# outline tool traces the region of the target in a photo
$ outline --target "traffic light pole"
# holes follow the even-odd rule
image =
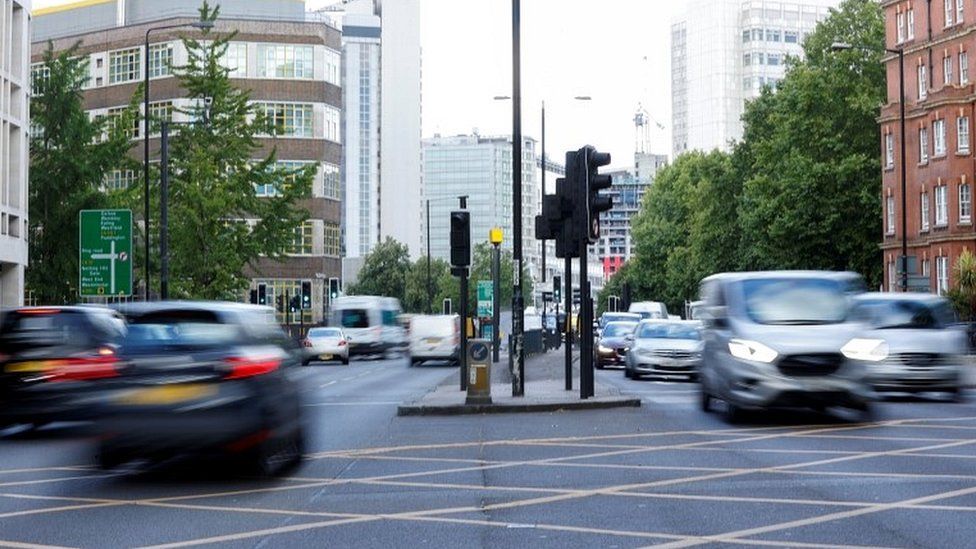
[[[466,267],[459,271],[460,285],[460,298],[459,309],[461,325],[460,348],[459,356],[460,376],[460,391],[467,391],[468,370],[467,365],[467,333],[468,301],[468,271]]]
[[[499,331],[500,325],[500,245],[495,244],[492,250],[492,264],[491,268],[493,284],[493,294],[492,298],[493,302],[492,321],[493,328],[492,335],[493,363],[498,363],[500,360],[500,344],[501,340]]]
[[[513,362],[512,391],[513,397],[524,397],[524,357],[523,353],[524,307],[521,276],[523,259],[522,246],[523,235],[522,226],[522,143],[521,116],[520,57],[520,0],[512,0],[512,48],[513,70],[513,132],[512,136],[513,144],[512,164],[513,182],[513,288],[511,348],[510,352]]]
[[[565,342],[565,390],[571,391],[573,388],[572,347],[573,343],[572,324],[572,258],[567,254],[564,260],[564,277],[565,283],[564,296],[565,318],[564,326]]]
[[[593,373],[592,350],[593,345],[592,326],[592,303],[590,297],[587,263],[588,243],[584,239],[580,244],[579,258],[580,266],[579,282],[580,286],[580,314],[579,318],[580,346],[580,394],[582,400],[594,396],[593,385]]]

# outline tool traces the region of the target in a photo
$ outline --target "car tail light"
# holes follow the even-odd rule
[[[97,350],[94,356],[83,356],[53,361],[53,366],[49,372],[49,381],[55,382],[66,381],[86,381],[119,376],[117,356],[112,348],[104,347]]]
[[[23,308],[16,311],[18,314],[37,315],[43,315],[56,314],[62,311],[57,308]]]
[[[338,343],[338,346],[344,346],[348,343],[344,340],[340,340]]]
[[[278,369],[281,363],[281,358],[277,356],[267,356],[258,355],[254,356],[235,356],[225,359],[225,364],[230,368],[225,379],[240,379],[264,375],[274,371]]]
[[[302,342],[304,347],[308,348],[311,347],[312,347],[312,345],[311,341],[307,338],[304,338]]]

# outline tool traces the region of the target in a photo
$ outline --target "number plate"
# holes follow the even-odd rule
[[[211,385],[197,384],[182,384],[157,387],[135,390],[127,393],[118,398],[119,404],[132,405],[161,405],[177,403],[211,396],[216,393],[216,389]]]
[[[46,371],[55,367],[54,361],[28,361],[6,365],[6,372],[11,373],[29,373]]]
[[[330,360],[334,357],[333,356],[332,354],[321,354],[323,355],[319,355],[319,359],[322,360]]]
[[[439,338],[426,338],[426,340],[425,340],[427,344],[434,345],[440,343],[441,339]]]

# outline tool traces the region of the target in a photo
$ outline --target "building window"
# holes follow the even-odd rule
[[[149,73],[151,78],[166,76],[171,73],[171,67],[173,56],[173,45],[169,43],[150,45],[149,56]]]
[[[124,115],[127,110],[127,107],[118,107],[109,109],[108,108],[107,115],[110,119],[109,126],[114,130],[119,122],[120,118]],[[133,117],[132,126],[126,130],[129,137],[134,139],[140,137],[140,121],[138,117]]]
[[[104,182],[104,188],[109,191],[116,190],[122,190],[127,188],[136,182],[137,178],[136,172],[133,170],[112,170],[106,174]]]
[[[288,320],[293,323],[304,321],[307,325],[313,323],[313,313],[316,307],[301,310],[301,318],[298,312],[289,312],[287,300],[296,295],[301,295],[303,282],[309,282],[308,280],[292,279],[254,279],[252,283],[252,289],[264,285],[266,300],[264,304],[275,308],[277,322],[282,325]]]
[[[150,103],[150,121],[151,135],[161,133],[161,122],[164,121],[171,123],[173,119],[173,115],[174,109],[172,101],[163,101]]]
[[[921,216],[920,223],[921,231],[928,231],[930,226],[929,216],[930,218],[930,210],[929,197],[928,193],[922,193],[920,197],[920,212]]]
[[[890,196],[886,198],[886,234],[891,235],[895,234],[895,204],[894,197]]]
[[[967,52],[960,52],[958,57],[959,63],[959,75],[960,85],[967,85],[969,80],[968,75],[969,71],[968,62],[968,56]]]
[[[956,0],[956,24],[963,24],[964,14],[964,8],[965,0]]]
[[[947,225],[948,216],[947,197],[947,187],[943,185],[935,188],[935,206],[936,212],[935,223],[936,227],[943,227]]]
[[[796,31],[784,31],[784,42],[786,43],[797,44],[799,41],[799,33]]]
[[[341,200],[341,187],[339,166],[326,163],[321,166],[323,177],[323,197],[330,199]]]
[[[936,257],[937,277],[937,293],[941,295],[946,293],[949,288],[949,257]]]
[[[893,134],[889,133],[885,135],[885,166],[888,168],[892,168],[894,165],[894,138]]]
[[[276,135],[290,137],[313,137],[313,106],[309,104],[277,103],[260,103],[258,108],[265,114],[276,129]]]
[[[954,11],[953,0],[944,0],[945,27],[953,26],[953,19]]]
[[[917,96],[919,100],[924,100],[927,96],[927,70],[925,64],[920,64],[917,69],[917,76],[918,92]]]
[[[971,189],[969,184],[965,183],[959,186],[959,219],[961,223],[967,223],[971,222]]]
[[[927,259],[921,261],[921,275],[927,277],[931,276],[931,261]]]
[[[894,291],[897,287],[897,280],[896,267],[895,262],[889,262],[887,266],[888,268],[888,291]]]
[[[907,35],[908,39],[914,39],[915,35],[914,30],[915,23],[914,12],[913,8],[910,8],[907,12]]]
[[[897,42],[900,43],[906,41],[906,29],[905,25],[906,21],[906,15],[903,11],[896,14],[897,30]]]
[[[744,43],[748,43],[750,42],[750,38],[751,32],[750,30],[746,30],[742,32],[742,42]]]
[[[339,52],[326,48],[325,53],[325,81],[337,85],[337,86],[341,84],[340,62],[341,56]]]
[[[257,50],[258,76],[264,78],[279,78],[312,79],[314,75],[314,58],[312,46],[281,45],[269,44],[259,44]]]
[[[248,50],[247,43],[237,42],[232,42],[228,44],[222,60],[223,67],[228,70],[228,76],[232,78],[243,78],[247,76],[247,56]]]
[[[313,221],[307,220],[295,228],[292,241],[286,250],[286,254],[291,255],[311,255],[313,250],[312,242],[313,240]]]
[[[50,78],[50,67],[43,63],[36,63],[31,65],[31,94],[34,96],[39,96],[43,94],[43,90]]]
[[[937,157],[945,155],[946,151],[945,127],[945,123],[944,119],[940,119],[933,122],[933,154]]]
[[[772,66],[776,66],[780,65],[781,57],[779,54],[775,54],[769,53],[766,60],[768,65]]]
[[[929,160],[928,147],[928,133],[927,128],[923,127],[919,129],[919,155],[920,153],[919,162],[921,163],[925,163]]]
[[[766,41],[771,42],[780,42],[780,30],[766,29]]]
[[[324,256],[339,257],[341,248],[341,233],[340,226],[334,223],[324,222]]]
[[[109,84],[114,84],[135,81],[139,79],[139,71],[141,63],[140,49],[138,47],[124,50],[120,50],[109,53]]]
[[[338,109],[329,105],[325,105],[324,128],[324,138],[331,141],[337,142],[341,142],[340,135],[340,113]]]
[[[944,85],[948,85],[952,84],[953,74],[952,76],[953,68],[953,60],[951,55],[943,58],[943,67]]]
[[[970,133],[969,116],[961,116],[957,118],[957,149],[959,153],[968,153],[970,149]]]

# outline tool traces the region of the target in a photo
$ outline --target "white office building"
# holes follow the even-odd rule
[[[367,255],[377,243],[389,236],[407,245],[413,258],[422,254],[421,215],[422,172],[421,165],[421,61],[419,0],[351,0],[326,7],[319,11],[343,30],[343,98],[344,106],[343,133],[346,146],[342,176],[344,193],[343,232],[344,257],[353,260]]]
[[[25,269],[28,259],[27,230],[28,226],[28,173],[30,41],[31,0],[0,0],[0,308],[23,305]]]
[[[712,0],[705,5],[696,1],[672,26],[671,58],[672,74],[672,156],[691,150],[728,149],[731,142],[741,139],[743,127],[741,119],[746,101],[758,97],[764,85],[775,87],[785,74],[785,61],[788,56],[802,57],[802,42],[841,0],[774,1],[770,0]]]

